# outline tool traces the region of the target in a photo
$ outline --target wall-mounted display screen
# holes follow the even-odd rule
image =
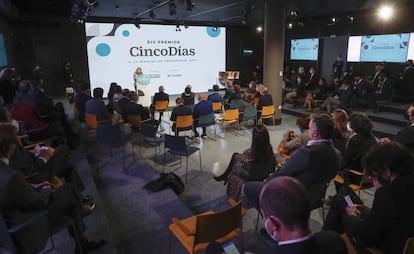
[[[9,65],[8,64],[7,53],[6,53],[4,37],[2,33],[0,33],[0,67]]]
[[[291,44],[290,57],[291,60],[308,60],[317,61],[318,59],[319,39],[317,38],[309,38],[307,39],[295,39],[291,40]]]
[[[402,33],[400,34],[370,35],[362,36],[350,36],[348,43],[348,56],[347,60],[351,62],[379,62],[383,61],[392,62],[406,62],[410,46],[410,33]]]
[[[86,23],[85,28],[87,39],[87,47],[89,71],[91,88],[100,87],[104,88],[104,92],[106,96],[111,82],[117,82],[121,87],[133,90],[136,84],[146,87],[145,91],[152,95],[157,92],[159,86],[163,84],[168,94],[181,94],[187,84],[191,84],[194,92],[208,91],[218,80],[218,72],[226,69],[226,28],[191,26],[178,32],[175,25],[142,25],[138,28],[132,24],[96,23]],[[138,76],[133,76],[137,70]]]

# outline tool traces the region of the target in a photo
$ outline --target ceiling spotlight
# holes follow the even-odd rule
[[[293,10],[291,10],[290,13],[291,16],[296,17],[297,17],[297,12]]]
[[[293,27],[293,23],[288,23],[287,27],[288,29],[292,29]]]
[[[349,16],[348,18],[351,24],[352,23],[354,22],[354,17],[353,16]]]
[[[169,4],[169,12],[170,16],[176,15],[176,5],[174,1],[171,1]]]
[[[263,29],[262,26],[259,26],[256,28],[257,32],[262,32]]]
[[[186,0],[186,10],[188,11],[192,11],[192,9],[193,9],[195,5],[192,1],[193,0]]]
[[[336,18],[334,17],[332,17],[331,20],[332,23],[335,23],[336,22]]]
[[[377,14],[379,18],[385,21],[386,21],[392,18],[394,11],[392,7],[388,5],[381,6],[378,10]]]
[[[155,18],[155,13],[151,10],[149,14],[149,17],[153,19]]]

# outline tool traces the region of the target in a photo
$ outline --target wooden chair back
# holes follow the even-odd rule
[[[176,136],[180,130],[187,130],[191,129],[192,130],[194,129],[193,124],[194,124],[193,120],[193,116],[191,115],[186,115],[182,116],[177,116],[176,123]]]
[[[224,121],[226,122],[233,121],[237,121],[239,118],[239,109],[229,109],[225,111],[224,117]]]
[[[222,103],[220,102],[214,102],[212,103],[213,111],[216,113],[221,113],[222,111]]]
[[[162,111],[166,111],[168,108],[169,101],[168,100],[165,100],[161,101],[156,101],[155,106],[155,111],[162,112]]]
[[[96,118],[96,115],[94,114],[85,113],[85,117],[86,123],[89,129],[95,130],[97,128],[98,122]]]

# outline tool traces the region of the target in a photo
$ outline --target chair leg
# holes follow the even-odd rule
[[[187,154],[186,161],[186,169],[185,182],[187,185],[187,179],[188,165],[188,157],[189,157]]]
[[[165,163],[166,151],[164,152],[163,163],[163,173],[165,173]]]
[[[201,156],[201,150],[199,150],[199,155],[200,167],[200,171],[202,171],[202,167]]]

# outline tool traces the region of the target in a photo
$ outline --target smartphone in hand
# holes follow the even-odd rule
[[[354,205],[349,195],[346,195],[344,198],[346,202],[348,207],[353,207]]]
[[[222,246],[226,254],[240,254],[240,253],[235,245],[233,241],[229,241],[231,242],[224,243]]]

